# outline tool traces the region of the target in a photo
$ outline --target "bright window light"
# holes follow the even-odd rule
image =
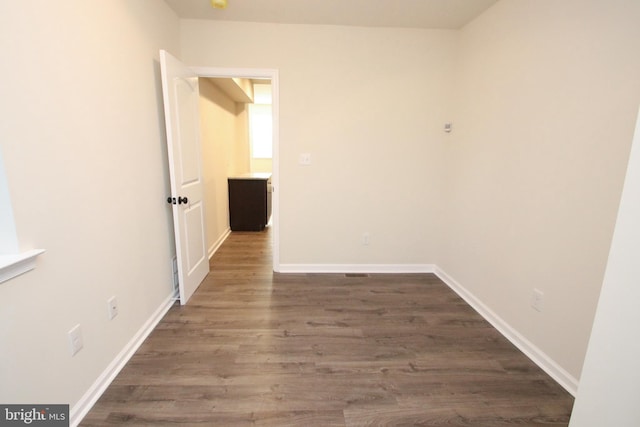
[[[249,105],[249,120],[251,147],[251,154],[252,158],[261,159],[272,159],[272,109],[271,86],[264,84],[254,84],[254,103]]]

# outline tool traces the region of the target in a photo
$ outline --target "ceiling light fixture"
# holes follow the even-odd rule
[[[225,9],[227,6],[227,0],[211,0],[211,6],[215,8],[221,9]]]

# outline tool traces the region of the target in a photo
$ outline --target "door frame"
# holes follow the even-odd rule
[[[208,67],[192,66],[191,68],[198,77],[203,78],[236,78],[259,79],[268,79],[271,81],[272,93],[272,115],[273,125],[272,146],[273,150],[272,165],[272,183],[273,187],[272,200],[272,246],[272,267],[274,272],[280,272],[279,232],[280,228],[279,217],[280,194],[279,177],[279,80],[277,69],[228,68],[216,67]]]

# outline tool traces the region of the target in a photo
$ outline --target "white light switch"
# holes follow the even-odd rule
[[[299,157],[299,164],[302,165],[310,165],[311,163],[311,154],[309,153],[301,153]]]

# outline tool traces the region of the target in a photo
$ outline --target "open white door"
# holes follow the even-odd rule
[[[178,268],[180,301],[184,306],[208,273],[209,269],[205,238],[205,225],[199,116],[198,106],[199,100],[198,76],[190,69],[165,51],[161,50],[160,56],[170,175],[171,187],[171,195],[167,201],[172,204]]]

